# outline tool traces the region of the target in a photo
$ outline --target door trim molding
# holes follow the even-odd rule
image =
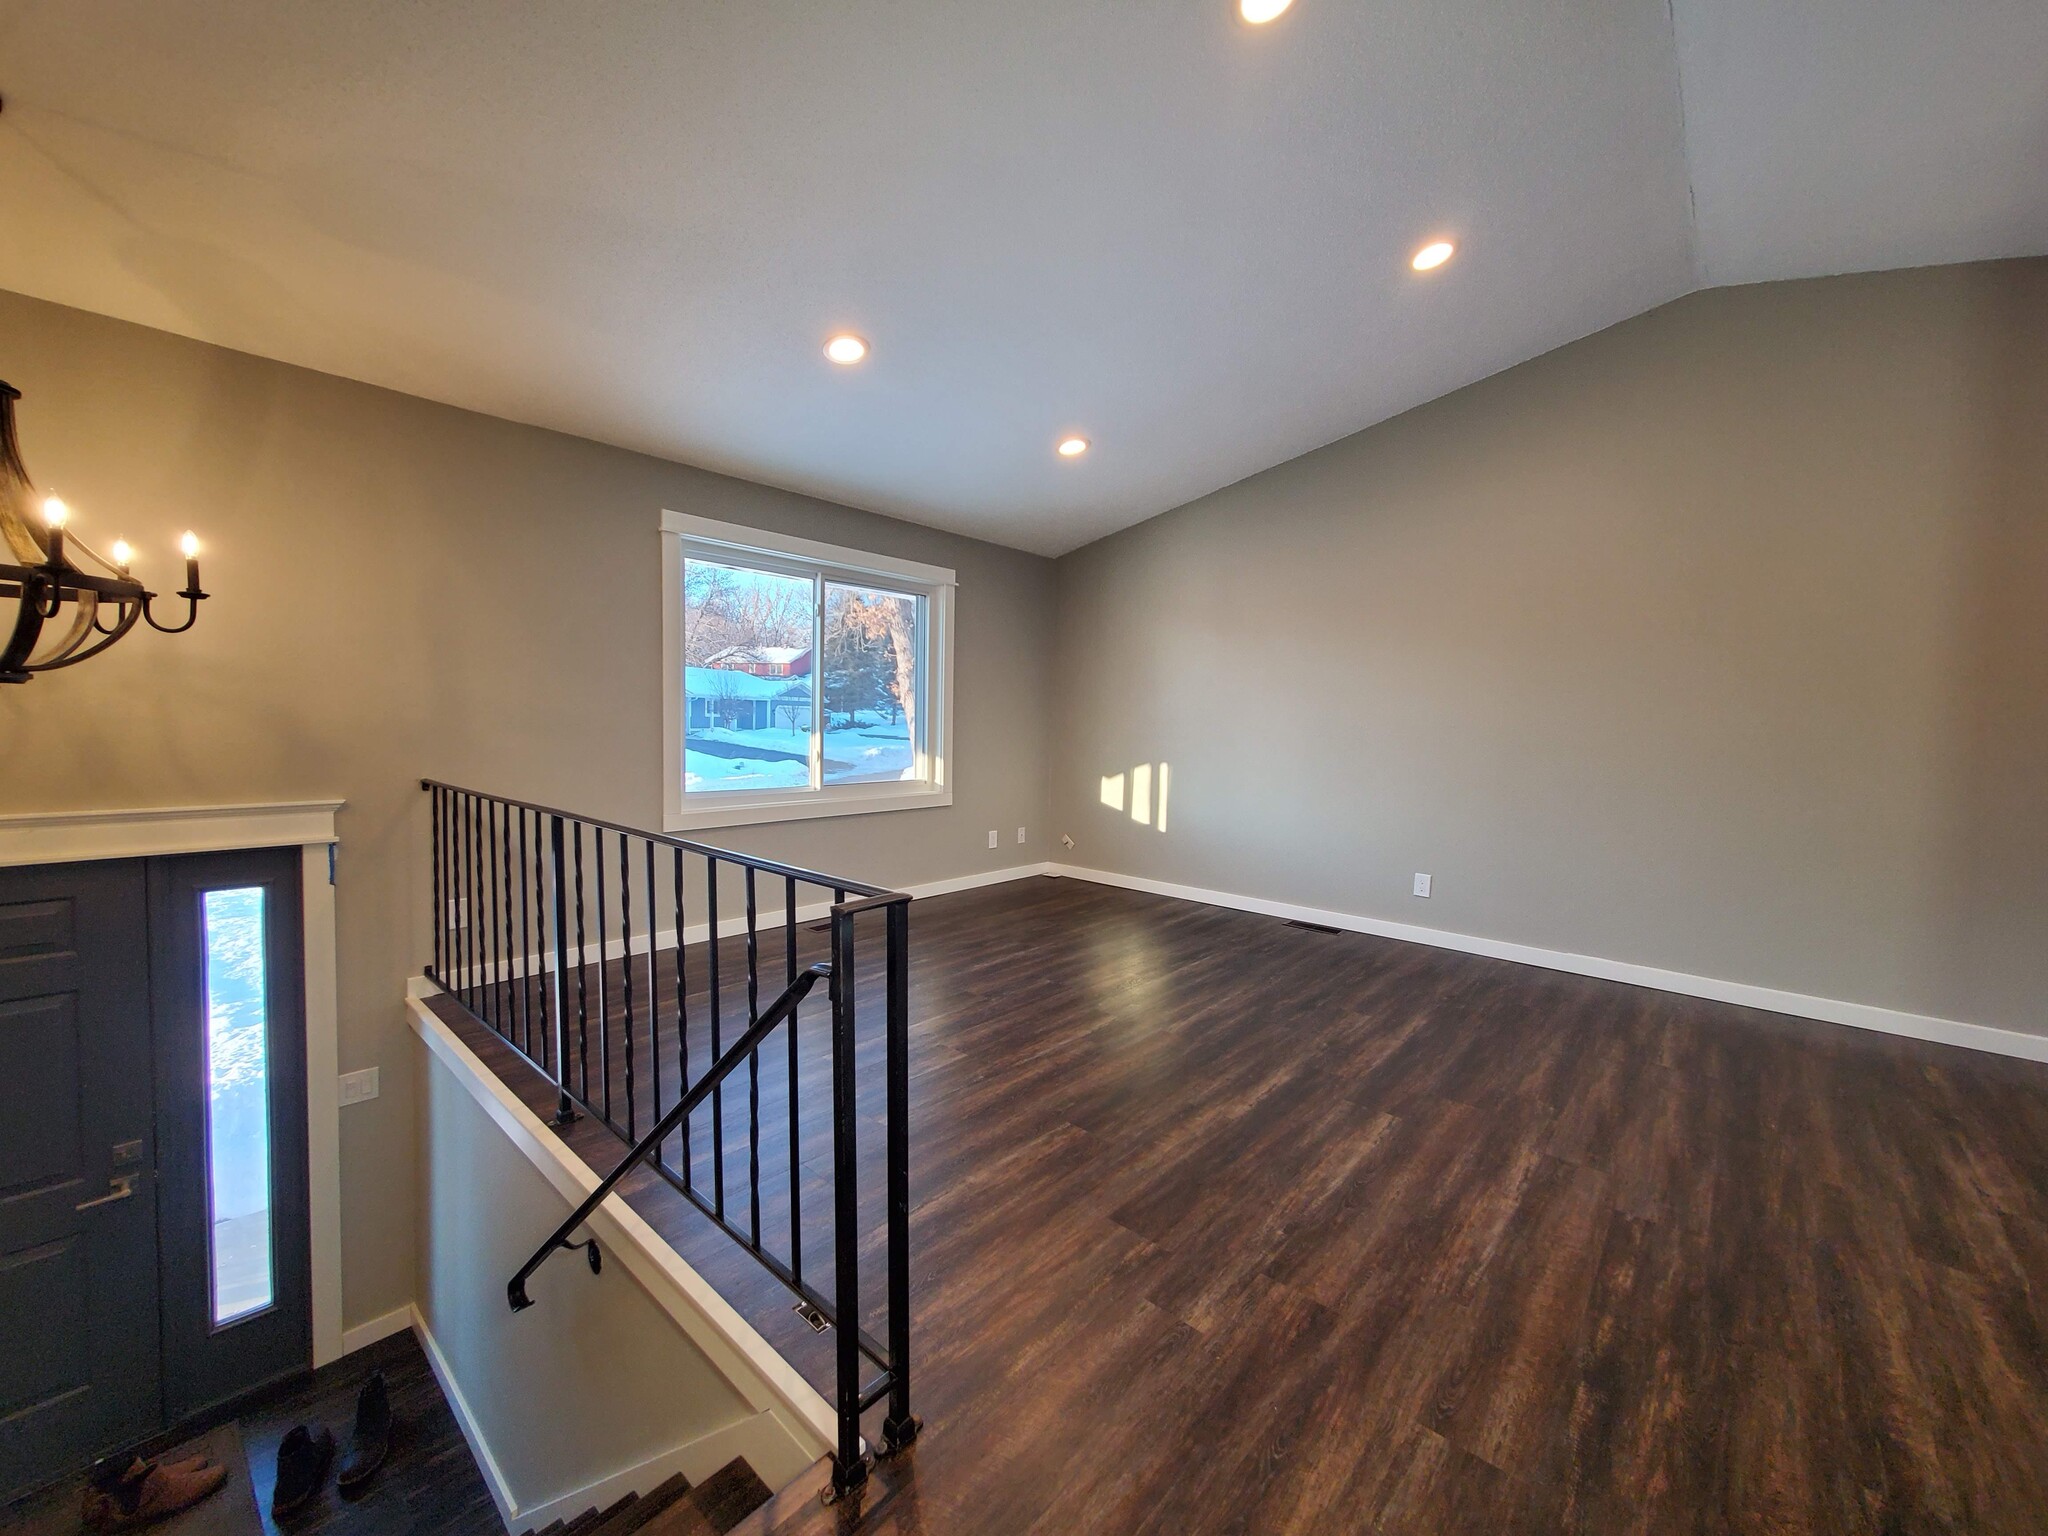
[[[336,800],[196,807],[102,810],[0,815],[0,867],[90,860],[132,858],[336,842],[335,814],[345,802]]]
[[[0,815],[0,867],[295,846],[301,847],[303,987],[305,1009],[310,1243],[314,1367],[324,1365],[345,1353],[342,1314],[338,1013],[334,886],[330,879],[330,849],[338,843],[334,818],[345,802],[338,798],[312,801],[214,806],[99,810]]]

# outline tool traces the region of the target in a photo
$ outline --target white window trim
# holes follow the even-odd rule
[[[660,522],[663,593],[664,828],[672,832],[810,818],[948,806],[953,803],[953,615],[956,578],[953,570],[664,510]],[[684,749],[687,714],[683,668],[683,612],[682,567],[685,541],[695,548],[727,549],[736,560],[765,553],[808,561],[919,593],[927,599],[926,711],[925,744],[933,775],[929,784],[876,783],[829,786],[816,790],[685,796]],[[822,689],[822,655],[813,659],[814,688]]]

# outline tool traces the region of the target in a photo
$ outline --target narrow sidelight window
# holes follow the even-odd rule
[[[207,1152],[213,1323],[219,1327],[265,1310],[275,1302],[273,1258],[267,955],[264,887],[213,889],[202,893],[203,915]]]

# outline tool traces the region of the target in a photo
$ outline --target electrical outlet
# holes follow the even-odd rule
[[[1413,878],[1413,896],[1421,898],[1431,897],[1432,878],[1430,874],[1417,872]]]
[[[1026,828],[1022,826],[1017,827],[1016,840],[1019,845],[1025,844],[1027,839]]]
[[[450,929],[461,930],[468,928],[468,910],[469,902],[467,897],[448,900],[448,925]]]
[[[997,830],[991,829],[988,833],[988,847],[993,850],[999,846],[999,835]]]
[[[373,1067],[340,1075],[338,1082],[338,1103],[344,1107],[377,1098],[379,1094],[379,1068]]]

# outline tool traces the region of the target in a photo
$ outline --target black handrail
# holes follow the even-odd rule
[[[865,898],[879,898],[883,903],[911,901],[910,895],[710,845],[521,800],[485,795],[439,780],[424,778],[420,781],[423,791],[442,790],[577,823],[584,827],[625,835],[724,862],[817,885],[855,893]]]
[[[887,1400],[878,1447],[884,1456],[909,1446],[920,1428],[910,1411],[908,1125],[908,895],[704,844],[423,778],[429,799],[435,932],[429,976],[551,1085],[559,1128],[588,1115],[630,1150],[506,1287],[514,1310],[528,1306],[527,1280],[557,1250],[581,1247],[598,1270],[598,1243],[568,1239],[636,1166],[653,1171],[791,1291],[814,1328],[836,1328],[834,1489],[847,1494],[869,1476],[860,1423],[864,1411]],[[874,924],[885,942],[883,1036],[887,1323],[879,1339],[861,1325],[859,1157],[856,928]],[[803,1180],[826,1172],[802,1158],[799,1006],[822,977],[830,982],[831,1280],[821,1290],[803,1231]],[[787,1238],[765,1231],[763,1194],[761,1044],[787,1025]],[[762,1013],[759,875],[782,882],[781,957],[764,951],[781,994]],[[744,940],[742,951],[745,1029],[731,1042],[720,951],[728,926]],[[799,916],[829,912],[831,960],[799,970]],[[745,1125],[744,1212],[728,1209],[726,1129]],[[691,992],[708,1037],[709,1070],[691,1082]],[[744,1118],[723,1115],[723,1091],[742,1060],[748,1064]],[[708,1105],[708,1166],[700,1172],[692,1148],[691,1111]],[[720,916],[721,875],[735,867],[744,916]],[[804,884],[832,898],[805,911],[798,898]],[[701,960],[686,961],[690,932],[702,933]],[[702,859],[701,886],[685,880],[687,862]],[[674,1063],[675,1105],[667,1105],[667,1063]],[[623,1093],[614,1097],[613,1065],[624,1066]],[[680,1166],[663,1142],[680,1132]],[[672,945],[672,967],[658,952]]]
[[[525,1283],[554,1252],[584,1247],[567,1241],[569,1234],[585,1223],[625,1176],[642,1163],[732,1071],[748,1058],[792,1013],[820,978],[831,976],[831,965],[821,962],[805,970],[645,1136],[631,1148],[615,1168],[537,1250],[508,1283],[508,1300],[515,1313],[533,1305]]]

